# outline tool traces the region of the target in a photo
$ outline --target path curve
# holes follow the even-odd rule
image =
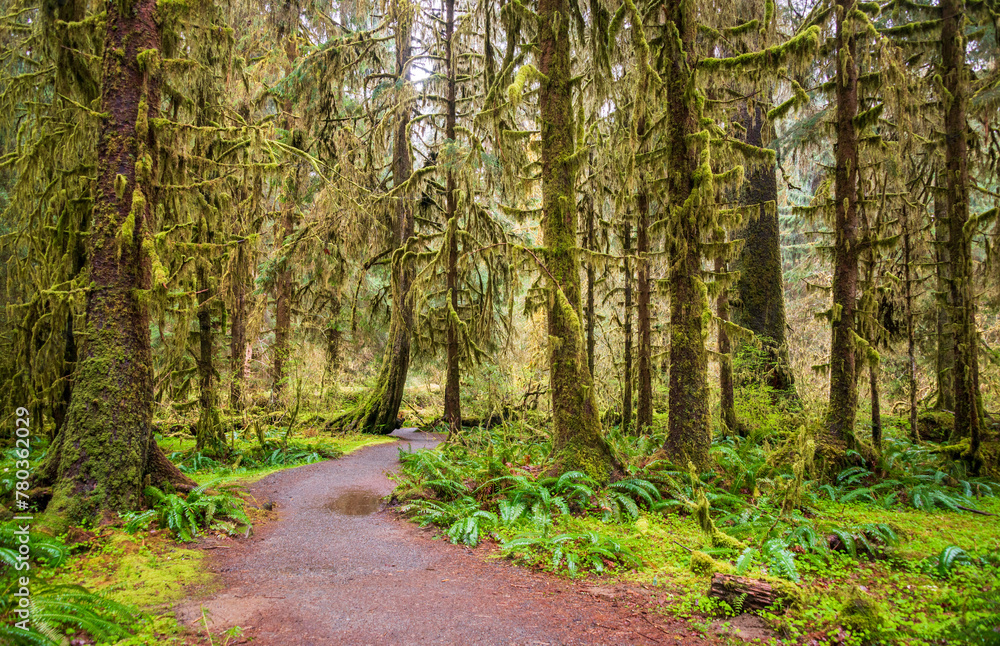
[[[274,501],[279,520],[265,523],[250,540],[226,543],[232,548],[210,551],[205,565],[220,575],[223,589],[210,598],[192,601],[178,608],[178,618],[191,627],[201,626],[203,606],[207,611],[213,633],[238,625],[255,646],[361,645],[642,644],[705,644],[711,641],[690,631],[686,624],[633,609],[626,593],[604,592],[597,597],[582,584],[519,568],[498,560],[487,561],[467,548],[449,545],[387,511],[352,516],[342,512],[362,512],[371,499],[361,492],[384,496],[394,489],[385,472],[398,469],[398,451],[432,448],[440,438],[411,429],[398,429],[394,434],[400,442],[366,447],[338,460],[326,461],[274,473],[247,487],[259,502]]]

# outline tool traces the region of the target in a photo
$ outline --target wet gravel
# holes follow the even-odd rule
[[[434,447],[440,437],[403,428],[394,433],[399,442],[364,448],[343,458],[290,469],[267,476],[248,488],[258,502],[273,501],[278,518],[260,526],[253,537],[210,551],[205,563],[221,577],[221,590],[209,598],[191,600],[177,609],[179,620],[193,627],[200,627],[204,607],[213,633],[240,625],[244,637],[229,644],[252,643],[258,646],[310,645],[537,644],[706,644],[712,641],[690,631],[687,624],[643,611],[644,604],[620,588],[595,594],[593,588],[486,558],[489,548],[473,550],[433,539],[433,533],[397,518],[391,510],[380,509],[380,499],[394,489],[385,472],[398,468],[398,451]]]

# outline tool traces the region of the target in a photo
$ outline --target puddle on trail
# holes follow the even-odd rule
[[[327,510],[344,515],[357,516],[369,515],[375,513],[379,509],[380,496],[374,492],[362,489],[349,489],[329,500],[323,507]]]

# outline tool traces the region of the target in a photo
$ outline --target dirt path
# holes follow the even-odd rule
[[[414,450],[435,446],[438,438],[405,428],[396,432],[401,442],[368,447],[339,460],[322,462],[272,474],[249,487],[258,501],[274,500],[279,520],[265,524],[250,540],[230,543],[231,549],[214,549],[205,564],[222,577],[223,589],[210,599],[194,600],[178,609],[178,617],[190,626],[201,625],[201,607],[206,608],[213,632],[239,625],[255,646],[315,645],[534,644],[710,644],[680,621],[668,622],[635,608],[634,598],[623,588],[593,588],[483,558],[480,553],[431,539],[431,533],[396,518],[389,511],[377,511],[379,498],[394,488],[384,472],[398,468],[397,449]]]

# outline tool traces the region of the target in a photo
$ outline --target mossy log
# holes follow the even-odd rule
[[[779,597],[778,593],[769,583],[760,580],[719,573],[715,573],[712,578],[708,596],[721,599],[733,608],[741,611],[764,610],[775,604]]]

